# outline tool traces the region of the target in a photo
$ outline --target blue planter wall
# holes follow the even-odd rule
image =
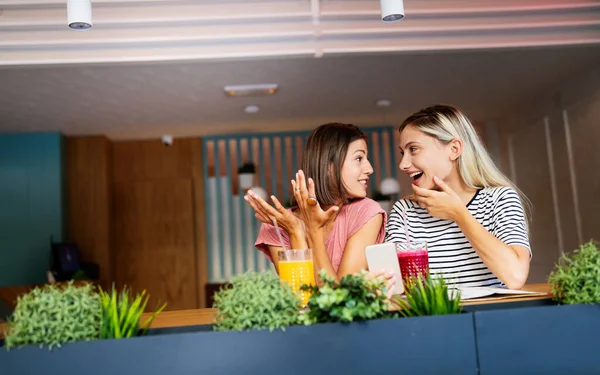
[[[59,133],[37,133],[33,134],[0,134],[0,286],[9,286],[45,282],[49,263],[50,239],[61,241],[63,236],[64,200],[63,136]]]

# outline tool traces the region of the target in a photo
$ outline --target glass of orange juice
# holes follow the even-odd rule
[[[279,275],[281,279],[289,284],[293,292],[297,293],[301,301],[303,307],[307,306],[310,296],[310,292],[300,290],[300,286],[304,284],[311,285],[315,285],[313,259],[312,257],[312,249],[301,249],[297,250],[282,250],[278,251],[278,261]]]

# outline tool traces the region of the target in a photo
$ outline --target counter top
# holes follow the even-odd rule
[[[215,315],[218,310],[211,308],[206,308],[202,309],[174,310],[168,311],[164,311],[158,315],[152,323],[151,328],[162,328],[212,324]],[[501,303],[508,303],[530,301],[551,299],[552,295],[550,285],[545,283],[540,284],[528,284],[523,287],[522,290],[530,291],[540,293],[539,295],[529,296],[518,295],[520,296],[507,295],[490,297],[482,300],[470,300],[461,302],[463,306],[470,306],[482,304]],[[7,323],[0,322],[0,338],[3,337]],[[143,323],[152,313],[146,313],[141,318]]]

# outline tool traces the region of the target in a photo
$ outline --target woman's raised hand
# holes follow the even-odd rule
[[[325,227],[330,222],[334,219],[339,208],[338,206],[332,206],[324,212],[316,198],[314,181],[310,177],[308,180],[308,185],[303,171],[299,170],[296,174],[296,179],[291,181],[293,188],[295,197],[299,210],[299,214],[307,229],[310,231],[318,230]]]
[[[275,207],[272,206],[259,196],[255,194],[252,190],[248,190],[248,191],[244,198],[247,202],[255,211],[255,217],[259,219],[261,222],[273,225],[273,219],[277,220],[277,224],[288,232],[288,234],[301,232],[304,233],[304,223],[290,211],[285,208],[273,194],[270,199],[274,202]]]

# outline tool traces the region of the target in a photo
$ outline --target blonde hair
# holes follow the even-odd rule
[[[399,128],[400,133],[406,126],[411,125],[420,131],[437,139],[443,144],[447,144],[456,139],[460,139],[463,143],[463,150],[457,161],[457,167],[459,174],[466,185],[472,188],[500,187],[505,186],[513,188],[518,194],[524,209],[525,220],[529,232],[529,220],[531,208],[531,203],[522,191],[504,174],[496,166],[469,119],[457,108],[447,105],[438,104],[421,110],[411,115],[403,121]]]

